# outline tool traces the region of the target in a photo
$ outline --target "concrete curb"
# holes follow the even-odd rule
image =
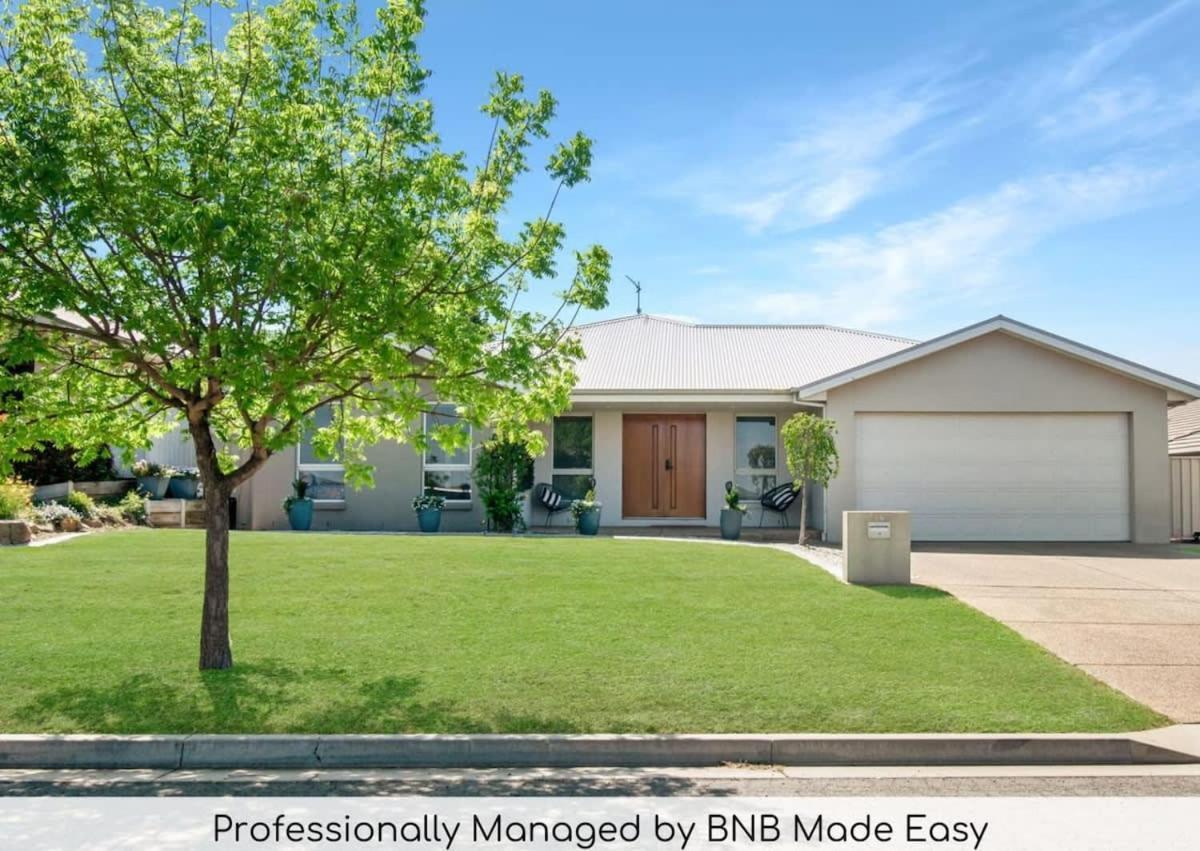
[[[1180,725],[1144,733],[1101,735],[1068,734],[956,735],[427,735],[177,735],[148,736],[62,735],[0,735],[0,768],[175,769],[270,769],[616,767],[712,767],[733,763],[770,764],[786,766],[1045,765],[1135,765],[1200,763],[1200,725]]]

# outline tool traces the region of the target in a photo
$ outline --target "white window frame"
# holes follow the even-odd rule
[[[296,473],[297,479],[302,473],[339,472],[343,473],[343,494],[345,493],[345,468],[343,463],[329,462],[302,462],[303,442],[303,434],[300,442],[296,446]],[[342,499],[313,499],[314,508],[329,508],[344,507],[346,501],[343,495]]]
[[[466,463],[430,463],[427,458],[428,452],[428,445],[421,452],[422,466],[420,484],[420,493],[424,495],[426,488],[426,472],[466,472],[470,476],[473,466],[474,438],[474,426],[467,421],[468,434],[467,457]],[[446,499],[446,509],[469,508],[473,505],[475,497],[475,488],[473,482],[469,499]],[[430,411],[422,412],[422,432],[428,440],[429,431],[428,422]],[[451,403],[437,402],[432,405],[435,412],[438,407],[453,407],[456,418],[463,419],[457,415],[457,407]]]
[[[590,413],[568,413],[551,418],[550,433],[551,486],[555,475],[585,475],[594,479],[595,475],[595,422],[594,415]],[[591,449],[592,467],[586,468],[559,468],[554,466],[554,448],[555,431],[554,424],[556,420],[567,418],[591,420]]]
[[[779,418],[778,414],[767,412],[741,411],[734,414],[734,429],[733,444],[735,457],[734,466],[734,487],[737,488],[737,477],[742,476],[763,476],[770,475],[775,477],[777,487],[780,483],[779,467],[780,453]],[[773,420],[775,459],[775,464],[773,468],[757,468],[740,466],[744,459],[739,457],[737,433],[738,420],[742,418],[769,418]]]

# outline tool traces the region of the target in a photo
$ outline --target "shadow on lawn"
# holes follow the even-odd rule
[[[857,586],[878,594],[898,600],[911,601],[940,600],[950,597],[949,593],[935,587],[916,584],[908,585],[867,585]]]
[[[449,732],[462,733],[578,732],[576,725],[566,720],[513,714],[500,709],[489,721],[460,711],[451,700],[421,700],[422,679],[415,676],[390,676],[353,684],[346,672],[335,668],[294,668],[272,660],[238,664],[232,670],[199,672],[202,692],[149,674],[137,674],[111,686],[64,686],[38,695],[17,712],[19,718],[33,727],[112,733],[254,733],[258,732],[357,733]]]

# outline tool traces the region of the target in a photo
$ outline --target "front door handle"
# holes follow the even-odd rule
[[[668,472],[673,469],[672,462],[670,458],[665,460],[665,468]]]

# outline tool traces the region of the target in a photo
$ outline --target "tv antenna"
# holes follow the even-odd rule
[[[642,284],[628,275],[624,275],[633,285],[636,292],[637,302],[636,314],[641,315],[642,311],[640,301],[642,289]]]

